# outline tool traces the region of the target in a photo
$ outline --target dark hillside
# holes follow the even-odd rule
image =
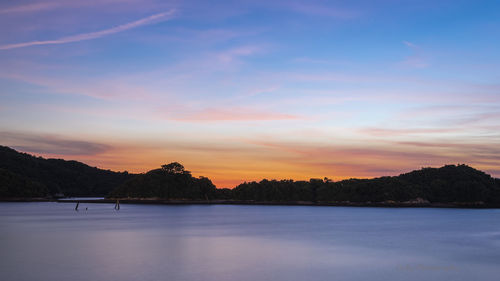
[[[43,197],[61,194],[68,196],[106,196],[116,198],[143,198],[197,200],[228,200],[254,202],[303,202],[322,203],[349,202],[357,204],[383,202],[413,202],[455,204],[472,204],[500,206],[500,180],[466,165],[447,165],[440,168],[425,168],[396,176],[367,179],[351,179],[334,182],[328,179],[312,179],[308,181],[278,180],[263,180],[259,182],[245,182],[232,189],[217,189],[207,177],[196,178],[180,164],[175,162],[150,171],[146,173],[136,175],[99,169],[76,161],[69,161],[58,159],[46,159],[15,151],[7,147],[0,146],[0,198],[17,197]]]
[[[167,165],[164,165],[159,169],[152,170],[144,174],[141,174],[127,181],[113,191],[109,196],[114,197],[151,198],[174,199],[199,199],[203,200],[214,199],[217,192],[216,188],[209,179],[204,177],[196,178],[192,176],[190,172],[185,170],[181,164],[175,162]]]
[[[19,152],[7,147],[0,146],[0,169],[2,169],[2,177],[0,177],[0,187],[4,192],[0,196],[5,197],[15,197],[21,194],[25,194],[25,197],[39,196],[45,194],[45,196],[53,195],[61,193],[67,196],[104,196],[120,184],[134,176],[125,172],[123,173],[100,169],[75,161],[68,161],[60,159],[46,159]],[[12,184],[20,181],[25,184]],[[34,193],[29,190],[38,190]]]
[[[417,199],[434,203],[475,203],[500,204],[500,181],[483,172],[465,165],[447,165],[440,168],[425,168],[396,176],[392,177],[383,177],[371,179],[352,179],[335,182],[329,180],[313,179],[309,181],[276,180],[245,183],[241,184],[232,190],[233,198],[237,200],[270,201],[301,201],[324,202],[384,202],[391,201],[400,202],[411,201]]]

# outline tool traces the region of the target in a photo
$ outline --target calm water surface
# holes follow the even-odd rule
[[[246,280],[250,281],[263,280],[420,280],[500,280],[500,210],[320,207],[282,206],[209,206],[121,205],[121,211],[115,211],[112,204],[80,204],[80,211],[74,211],[74,203],[0,203],[0,281],[21,280],[73,281],[82,280]]]

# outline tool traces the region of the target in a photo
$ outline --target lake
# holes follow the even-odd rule
[[[84,280],[142,280],[279,280],[420,280],[498,280],[500,273],[500,210],[492,209],[379,208],[295,206],[179,205],[134,205],[122,204],[119,211],[113,210],[114,204],[80,204],[79,211],[74,210],[75,204],[45,202],[40,203],[0,203],[0,279],[4,281],[23,280],[71,281]]]

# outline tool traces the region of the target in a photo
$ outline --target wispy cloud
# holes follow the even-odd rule
[[[51,93],[80,95],[107,100],[132,100],[136,101],[151,97],[147,88],[134,82],[133,83],[131,77],[103,77],[100,79],[80,80],[72,78],[63,79],[26,74],[8,73],[0,71],[0,78],[9,79],[24,82],[30,84],[41,86],[45,88],[50,89]]]
[[[409,56],[404,60],[400,63],[400,64],[414,68],[425,68],[429,66],[429,62],[425,58],[420,47],[413,43],[408,41],[403,41],[404,46],[405,45],[412,50],[413,54]]]
[[[16,6],[0,9],[0,14],[8,14],[17,13],[34,12],[48,10],[54,9],[55,8],[59,6],[59,3],[51,2],[47,2],[43,3],[34,3]]]
[[[313,172],[319,170],[323,173],[343,167],[350,166],[349,170],[336,170],[336,176],[342,178],[354,176],[370,177],[384,175],[378,169],[382,168],[388,170],[399,171],[410,170],[420,166],[443,165],[449,163],[464,163],[473,165],[479,168],[496,168],[500,155],[500,151],[496,148],[498,144],[494,142],[470,143],[466,144],[454,143],[450,145],[444,142],[436,142],[430,141],[425,143],[403,142],[374,143],[370,146],[337,144],[321,145],[302,142],[295,143],[289,142],[280,142],[265,140],[251,140],[250,143],[270,148],[269,155],[272,155],[281,162],[285,161],[299,165],[305,168],[314,166]]]
[[[263,51],[263,48],[258,46],[243,46],[231,49],[222,52],[218,54],[218,58],[223,62],[231,62],[240,57],[250,56]]]
[[[112,5],[116,4],[121,5],[135,3],[133,2],[144,4],[142,3],[146,1],[136,0],[71,0],[73,1],[59,0],[45,1],[41,2],[38,0],[38,2],[15,5],[0,8],[0,14],[6,14],[4,15],[12,14],[33,13],[49,11],[58,9],[71,8],[78,8],[92,6]],[[11,1],[14,2],[19,2],[17,1]]]
[[[62,44],[82,41],[95,39],[109,35],[121,32],[141,26],[150,24],[171,19],[175,12],[175,10],[171,10],[166,12],[155,14],[145,18],[139,20],[124,24],[111,28],[99,31],[87,33],[80,34],[69,36],[54,40],[37,41],[33,41],[21,43],[2,45],[0,46],[0,50],[5,50],[41,45],[45,45]]]
[[[413,43],[408,41],[403,41],[403,45],[404,44],[409,47],[414,49],[418,49],[420,48]]]
[[[361,133],[373,136],[386,137],[404,136],[413,135],[424,135],[439,134],[443,134],[452,132],[456,132],[459,128],[412,128],[400,129],[378,128],[364,128],[359,130]]]
[[[0,140],[3,145],[7,145],[18,150],[25,152],[42,154],[65,155],[97,155],[105,152],[111,149],[110,145],[86,141],[67,139],[59,136],[44,134],[27,133],[17,132],[8,132],[4,131],[0,133]]]
[[[292,1],[288,2],[288,0],[286,6],[293,11],[299,13],[311,15],[316,16],[320,16],[336,18],[343,19],[350,19],[354,18],[359,17],[360,13],[359,11],[338,7],[332,7],[319,4],[312,3],[308,1],[302,2]]]
[[[292,62],[299,63],[313,64],[324,65],[349,65],[353,63],[343,60],[323,59],[319,58],[303,57],[293,58]]]
[[[183,121],[204,121],[208,122],[215,121],[260,121],[283,120],[289,120],[298,119],[298,116],[287,114],[275,112],[263,111],[254,110],[246,108],[220,109],[216,108],[210,108],[182,116],[173,118],[174,120]]]

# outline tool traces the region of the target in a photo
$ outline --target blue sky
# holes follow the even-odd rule
[[[4,1],[0,3],[0,143],[39,155],[76,159],[104,168],[141,172],[171,161],[179,161],[196,174],[209,176],[219,186],[231,186],[242,181],[264,178],[369,177],[398,173],[424,166],[436,166],[448,163],[466,163],[500,177],[500,106],[500,38],[500,1],[140,1],[132,0],[54,1]]]

